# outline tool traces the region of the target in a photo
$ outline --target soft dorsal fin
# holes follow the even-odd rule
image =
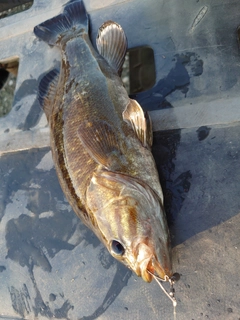
[[[121,26],[115,22],[111,21],[106,21],[99,29],[98,34],[96,42],[99,53],[106,59],[110,66],[111,66],[121,75],[122,64],[123,65],[126,52],[127,48],[127,39],[123,30]]]
[[[152,143],[152,129],[150,116],[147,113],[147,119],[145,118],[144,113],[141,107],[136,100],[134,100],[130,99],[130,101],[123,113],[123,119],[131,124],[132,127],[134,131],[144,147],[151,147]]]
[[[44,76],[41,80],[39,84],[38,98],[39,102],[45,113],[47,117],[48,118],[51,113],[52,110],[53,100],[55,96],[58,83],[59,79],[59,70],[57,69],[53,69]]]
[[[89,154],[94,160],[96,162],[104,167],[109,170],[115,171],[119,171],[123,167],[126,160],[121,151],[117,136],[111,125],[104,121],[98,121],[84,120],[80,125],[78,131],[78,135],[83,145],[86,149]]]

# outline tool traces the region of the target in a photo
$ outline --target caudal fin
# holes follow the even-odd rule
[[[37,37],[51,45],[55,45],[57,44],[66,42],[69,38],[70,35],[75,36],[84,32],[88,33],[88,16],[85,9],[84,4],[82,0],[78,1],[72,1],[65,6],[63,13],[48,20],[38,25],[34,28],[34,32]]]

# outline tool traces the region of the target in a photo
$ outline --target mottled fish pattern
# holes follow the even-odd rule
[[[153,272],[165,281],[172,277],[169,234],[163,204],[163,196],[154,160],[151,152],[152,134],[151,122],[149,116],[144,114],[140,105],[134,100],[130,99],[125,89],[120,76],[127,48],[127,40],[124,32],[120,25],[112,21],[105,22],[99,29],[97,40],[98,52],[94,48],[88,35],[88,16],[82,1],[73,1],[65,6],[63,13],[34,27],[34,32],[37,37],[52,46],[58,47],[62,55],[61,68],[52,70],[43,77],[39,86],[39,100],[47,117],[50,129],[50,137],[53,159],[61,186],[74,211],[105,245],[111,254],[145,280],[151,282]]]

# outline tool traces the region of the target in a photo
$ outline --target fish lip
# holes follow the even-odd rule
[[[148,269],[149,267],[150,262],[151,264],[152,257],[149,257],[141,261],[140,266],[139,264],[140,274],[143,280],[147,282],[151,282],[153,278],[153,275],[151,273],[150,274]]]
[[[156,276],[162,280],[160,281],[169,281],[169,278],[170,280],[172,276],[172,272],[171,268],[162,267],[162,266],[156,258],[155,255],[152,259],[152,268],[153,272],[150,270],[153,274],[158,275]]]
[[[157,276],[158,279],[162,281],[166,282],[170,281],[172,275],[172,271],[163,268],[154,255],[150,255],[152,256],[146,258],[141,261],[139,265],[140,275],[142,276],[143,280],[147,282],[151,282],[153,278],[153,276]]]
[[[151,256],[141,261],[139,265],[139,274],[143,279],[143,280],[147,282],[151,282],[154,276],[157,276],[158,279],[165,282],[169,282],[171,278],[170,273],[162,268],[159,262],[157,262],[156,258],[153,256]]]
[[[153,277],[152,276],[148,271],[148,266],[152,259],[153,253],[151,248],[145,243],[147,239],[138,239],[140,238],[134,240],[135,244],[133,244],[133,254],[132,259],[129,260],[129,267],[138,275],[136,276],[142,277],[144,281],[149,282],[151,282]]]
[[[137,275],[142,277],[144,281],[149,282],[151,282],[153,278],[153,275],[158,277],[161,281],[169,281],[170,278],[171,280],[172,272],[171,263],[164,263],[165,261],[163,260],[163,264],[158,260],[154,253],[154,249],[151,244],[145,240],[145,242],[142,238],[139,244],[139,241],[134,251],[135,259],[136,259],[132,269],[134,270]]]

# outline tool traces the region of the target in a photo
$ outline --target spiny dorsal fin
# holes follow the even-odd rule
[[[115,22],[111,21],[106,21],[99,29],[98,34],[96,42],[99,53],[106,59],[110,66],[111,66],[121,75],[122,64],[123,65],[126,52],[127,48],[127,39],[123,30],[121,26]]]
[[[105,167],[106,169],[114,171],[119,171],[123,167],[125,162],[125,158],[121,152],[120,147],[117,136],[111,125],[104,121],[98,121],[84,120],[79,127],[78,132],[79,137],[83,145],[86,149],[90,156],[99,164]]]
[[[52,110],[53,100],[55,96],[59,78],[59,70],[57,69],[53,69],[44,76],[41,80],[39,84],[38,98],[39,102],[45,113],[48,119],[51,112]]]
[[[136,100],[134,100],[130,99],[130,101],[128,105],[125,109],[123,113],[123,119],[131,124],[132,127],[134,131],[144,147],[151,147],[152,141],[152,136],[151,129],[152,131],[151,122],[149,115],[147,117],[147,121],[144,115],[144,113],[141,107]]]

